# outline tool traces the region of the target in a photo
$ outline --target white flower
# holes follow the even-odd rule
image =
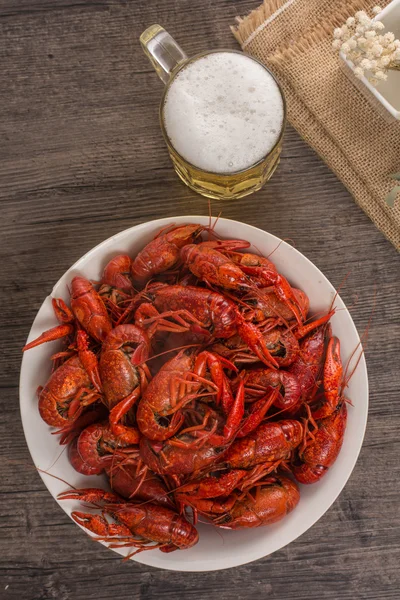
[[[379,66],[385,67],[388,66],[391,61],[389,56],[382,56],[379,60],[378,62]]]
[[[396,39],[392,32],[383,33],[385,26],[381,21],[371,19],[364,10],[360,10],[353,16],[348,17],[344,25],[334,29],[333,34],[332,49],[341,50],[348,60],[353,61],[355,77],[361,78],[365,75],[374,86],[378,83],[387,79],[387,71],[393,63],[400,64],[400,39]],[[382,9],[376,5],[372,10],[373,15],[378,15]]]
[[[365,58],[360,62],[360,67],[365,70],[369,70],[371,67],[371,61]]]
[[[371,23],[371,19],[366,15],[359,18],[360,25],[361,24],[365,26],[370,26]]]
[[[355,18],[359,20],[368,15],[366,13],[365,11],[358,11],[357,13],[356,11]]]
[[[362,68],[358,67],[357,66],[354,70],[354,73],[356,77],[360,79],[364,76],[364,72]]]
[[[374,44],[371,49],[371,53],[375,56],[380,56],[382,53],[382,47],[378,44]]]
[[[382,71],[377,71],[375,74],[376,79],[380,81],[385,81],[387,78],[387,74]]]
[[[391,32],[386,32],[388,33],[384,34],[383,39],[386,41],[384,42],[390,43],[394,42],[395,38],[394,34]]]

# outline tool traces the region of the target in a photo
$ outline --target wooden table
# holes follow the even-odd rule
[[[115,554],[88,539],[55,504],[34,468],[23,436],[18,407],[18,381],[22,347],[38,307],[54,283],[75,260],[105,238],[135,224],[158,217],[208,213],[207,202],[180,183],[171,166],[156,117],[162,86],[139,48],[138,38],[143,29],[156,21],[164,25],[190,54],[211,47],[236,47],[229,30],[236,14],[242,14],[256,6],[254,1],[164,0],[56,0],[0,0],[1,210],[2,295],[0,461],[1,560],[0,599],[90,599],[207,599],[214,598],[305,600],[338,599],[400,599],[399,462],[399,265],[396,251],[355,204],[341,183],[289,126],[286,133],[281,164],[269,185],[256,195],[240,201],[213,204],[214,215],[222,209],[224,216],[256,225],[284,238],[288,238],[337,285],[350,273],[342,292],[360,332],[366,328],[376,291],[377,307],[369,333],[367,359],[371,390],[369,424],[359,462],[338,500],[318,523],[292,544],[271,556],[240,568],[207,574],[173,573],[149,568],[133,562],[123,563]]]

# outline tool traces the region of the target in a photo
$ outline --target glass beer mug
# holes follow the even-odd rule
[[[219,199],[238,198],[252,193],[261,188],[271,177],[279,163],[286,113],[285,100],[280,87],[272,73],[259,61],[238,51],[232,50],[205,51],[189,59],[170,35],[160,25],[153,25],[143,32],[140,39],[143,48],[160,78],[166,86],[160,105],[160,121],[162,130],[175,170],[184,183],[197,192],[207,197]]]

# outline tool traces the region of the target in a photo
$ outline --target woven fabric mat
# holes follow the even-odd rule
[[[352,194],[359,205],[396,248],[400,250],[400,202],[398,197],[393,208],[387,204],[385,198],[395,184],[390,175],[400,170],[400,121],[395,121],[370,93],[368,100],[359,88],[363,83],[354,84],[346,75],[337,54],[332,50],[333,28],[341,25],[358,10],[366,10],[370,15],[378,0],[265,0],[263,4],[246,17],[237,19],[237,24],[231,29],[243,50],[265,63],[276,76],[282,86],[287,100],[288,120],[329,166]],[[388,4],[386,0],[378,4],[384,7]]]

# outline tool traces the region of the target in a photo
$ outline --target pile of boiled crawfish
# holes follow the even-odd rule
[[[87,475],[106,473],[112,492],[97,488],[71,489],[58,496],[62,499],[77,499],[102,509],[101,514],[73,511],[74,520],[113,547],[134,547],[130,555],[154,547],[166,552],[193,546],[199,540],[195,525],[199,516],[220,527],[234,529],[264,525],[279,521],[299,503],[299,489],[294,480],[304,484],[316,483],[336,460],[343,441],[347,414],[339,340],[332,336],[329,321],[335,309],[313,320],[308,319],[309,300],[304,292],[291,286],[268,258],[244,252],[251,245],[243,240],[219,240],[210,228],[194,224],[164,228],[134,259],[127,255],[117,255],[106,266],[100,282],[91,282],[80,276],[72,278],[70,308],[62,299],[53,299],[53,306],[59,325],[47,331],[23,348],[27,350],[47,341],[65,338],[65,349],[52,356],[53,371],[45,386],[38,389],[40,416],[61,435],[60,444],[68,444],[69,458],[77,472]],[[207,230],[209,241],[201,239]]]

